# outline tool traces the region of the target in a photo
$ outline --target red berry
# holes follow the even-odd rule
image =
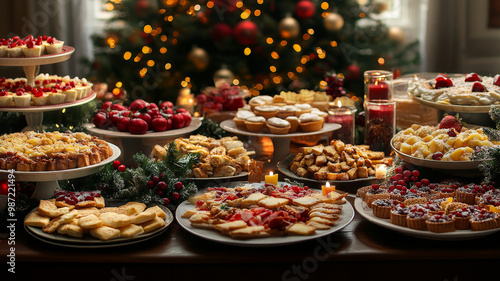
[[[201,207],[204,203],[204,201],[202,200],[198,200],[196,204],[198,206],[196,207]]]
[[[396,167],[394,171],[396,174],[402,174],[403,172],[403,168],[401,167]]]
[[[398,183],[398,185],[405,186],[406,186],[406,182],[403,180],[399,180]]]
[[[397,174],[394,176],[394,180],[398,181],[402,179],[403,179],[403,175],[401,174]]]
[[[455,129],[454,128],[450,128],[447,133],[449,133],[447,134],[451,137],[456,137],[457,135],[457,133]]]
[[[422,178],[421,183],[426,186],[429,185],[430,181],[427,179],[423,179]]]
[[[122,164],[123,165],[118,166],[118,171],[123,172],[126,170],[126,166]]]
[[[184,187],[183,186],[182,182],[176,182],[174,186],[175,189],[180,190]]]
[[[494,76],[493,80],[493,84],[497,86],[500,86],[500,75],[498,74]]]
[[[151,180],[149,181],[148,181],[147,185],[151,188],[155,186],[155,183]]]
[[[152,179],[155,183],[158,183],[159,181],[159,177],[157,176],[153,176]]]
[[[475,82],[472,87],[472,92],[485,92],[487,91],[486,87],[482,84],[480,83],[482,82]]]
[[[410,170],[406,170],[403,172],[403,176],[406,177],[410,177],[411,175],[411,171]]]
[[[405,177],[404,176],[403,181],[407,183],[410,182],[410,177]]]
[[[435,152],[432,156],[434,160],[440,161],[442,159],[443,155],[443,153],[438,151],[439,152]]]
[[[473,82],[477,81],[482,82],[482,80],[479,76],[478,74],[474,73],[470,73],[465,76],[465,82]]]
[[[155,192],[157,195],[162,196],[164,194],[163,190],[159,189],[156,189]]]
[[[172,196],[174,199],[179,199],[180,198],[180,194],[178,192],[174,192],[173,191]]]
[[[422,183],[421,182],[417,182],[414,184],[418,187],[421,187],[422,185]]]
[[[410,178],[412,182],[417,182],[418,181],[418,177],[413,176]]]
[[[164,204],[167,205],[171,202],[170,201],[168,198],[164,198]]]
[[[436,80],[435,89],[444,88],[453,86],[453,82],[448,78],[444,75],[438,75],[436,78]]]
[[[159,181],[157,185],[159,189],[164,190],[165,190],[167,186],[165,182],[163,181]]]
[[[121,164],[121,162],[117,160],[114,160],[112,166],[113,164],[113,168],[117,169]]]
[[[376,189],[379,189],[380,186],[378,185],[380,184],[372,184],[371,188],[372,186],[372,189],[378,190]]]
[[[412,176],[417,177],[421,176],[420,175],[420,172],[418,170],[414,170],[412,173]]]

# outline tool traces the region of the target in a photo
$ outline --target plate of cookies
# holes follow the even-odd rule
[[[163,233],[173,221],[173,216],[169,209],[163,206],[154,206],[148,207],[144,204],[139,202],[129,202],[113,207],[105,206],[105,201],[98,191],[92,192],[69,192],[65,191],[56,193],[56,199],[40,200],[40,204],[27,215],[24,221],[25,230],[35,238],[48,243],[67,247],[84,248],[99,248],[121,246],[145,241]]]
[[[364,185],[377,182],[382,180],[374,178],[378,166],[383,165],[390,166],[392,163],[392,157],[386,157],[384,152],[371,151],[367,145],[358,145],[346,144],[339,140],[333,140],[326,146],[322,144],[310,147],[300,147],[298,154],[292,154],[278,164],[279,171],[291,178],[311,184],[316,185],[323,185],[328,182],[345,191],[351,192],[355,193],[355,189]]]
[[[339,231],[351,222],[354,216],[354,209],[344,198],[347,194],[331,192],[324,196],[320,191],[279,182],[277,186],[261,183],[253,183],[235,182],[226,186],[212,187],[198,193],[193,197],[179,205],[176,211],[176,219],[183,228],[192,234],[208,240],[224,244],[246,247],[267,247],[292,244],[318,238]]]

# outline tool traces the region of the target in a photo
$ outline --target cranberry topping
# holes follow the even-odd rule
[[[393,207],[401,203],[395,200],[385,199],[377,199],[371,204],[374,205],[375,205],[383,207]]]
[[[436,214],[429,217],[427,221],[435,223],[443,223],[452,221],[452,219],[453,219],[451,215],[447,215],[443,213],[439,213],[441,214]]]
[[[402,215],[406,215],[410,212],[410,208],[403,206],[405,205],[401,203],[393,207],[391,211],[392,212],[396,214]]]

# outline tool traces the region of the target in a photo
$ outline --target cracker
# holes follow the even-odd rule
[[[313,226],[308,225],[301,223],[295,223],[286,230],[286,233],[290,235],[311,235],[315,233],[316,228]]]
[[[167,216],[165,212],[158,206],[153,206],[155,207],[151,207],[146,210],[149,210],[150,209],[155,211],[157,216],[163,219],[164,220],[166,220]]]
[[[165,225],[165,221],[162,219],[158,217],[156,217],[156,218],[150,221],[146,222],[142,224],[141,225],[146,233],[150,232]]]
[[[49,223],[50,222],[50,218],[42,215],[37,212],[32,212],[26,219],[24,222],[25,225],[36,227],[43,227]]]
[[[224,233],[226,233],[237,229],[244,228],[248,226],[245,222],[241,220],[236,220],[238,221],[234,221],[220,224],[215,225],[215,229],[216,229]]]
[[[119,214],[111,212],[106,213],[102,214],[99,217],[106,226],[109,226],[115,228],[120,228],[132,223],[133,217],[128,216],[123,214]]]
[[[80,218],[78,223],[80,227],[84,228],[85,229],[91,229],[99,227],[103,225],[104,223],[100,218],[93,214],[91,214]]]
[[[240,228],[229,232],[229,235],[233,238],[252,238],[266,236],[270,236],[270,234],[266,231],[265,230],[264,226],[249,226],[251,227]]]
[[[90,235],[98,239],[105,241],[118,238],[120,237],[120,230],[116,228],[114,228],[107,226],[103,226],[90,230]]]
[[[134,237],[144,233],[144,230],[142,226],[134,224],[130,224],[130,225],[120,228],[119,227],[121,237]]]
[[[154,209],[149,209],[139,214],[134,217],[132,223],[135,224],[140,224],[154,219],[158,216],[157,215]]]

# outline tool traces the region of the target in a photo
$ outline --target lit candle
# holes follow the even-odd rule
[[[375,175],[377,179],[384,179],[386,177],[387,171],[387,166],[383,164],[376,166],[376,175]]]
[[[336,189],[334,185],[330,185],[329,181],[328,183],[327,181],[325,185],[322,185],[322,194],[325,196],[329,193],[333,191],[335,191],[335,189]]]
[[[396,102],[373,102],[365,101],[365,144],[370,145],[371,149],[377,151],[384,151],[388,156],[392,150],[389,142],[395,133],[395,123],[396,119],[395,108]]]
[[[184,108],[190,113],[193,114],[194,112],[194,96],[191,92],[189,88],[184,88],[179,91],[179,95],[177,99],[177,107]]]
[[[349,143],[354,144],[354,132],[355,128],[354,123],[354,113],[350,108],[342,107],[342,103],[338,100],[338,106],[330,108],[328,114],[327,121],[330,123],[337,123],[341,125],[341,128],[332,132],[332,138],[340,140],[345,143]]]
[[[389,88],[388,84],[383,82],[375,81],[375,83],[369,85],[368,89],[369,99],[370,100],[388,100],[389,98]]]
[[[265,182],[266,184],[270,184],[277,185],[278,183],[278,174],[274,175],[273,172],[270,172],[270,174],[265,176]]]

